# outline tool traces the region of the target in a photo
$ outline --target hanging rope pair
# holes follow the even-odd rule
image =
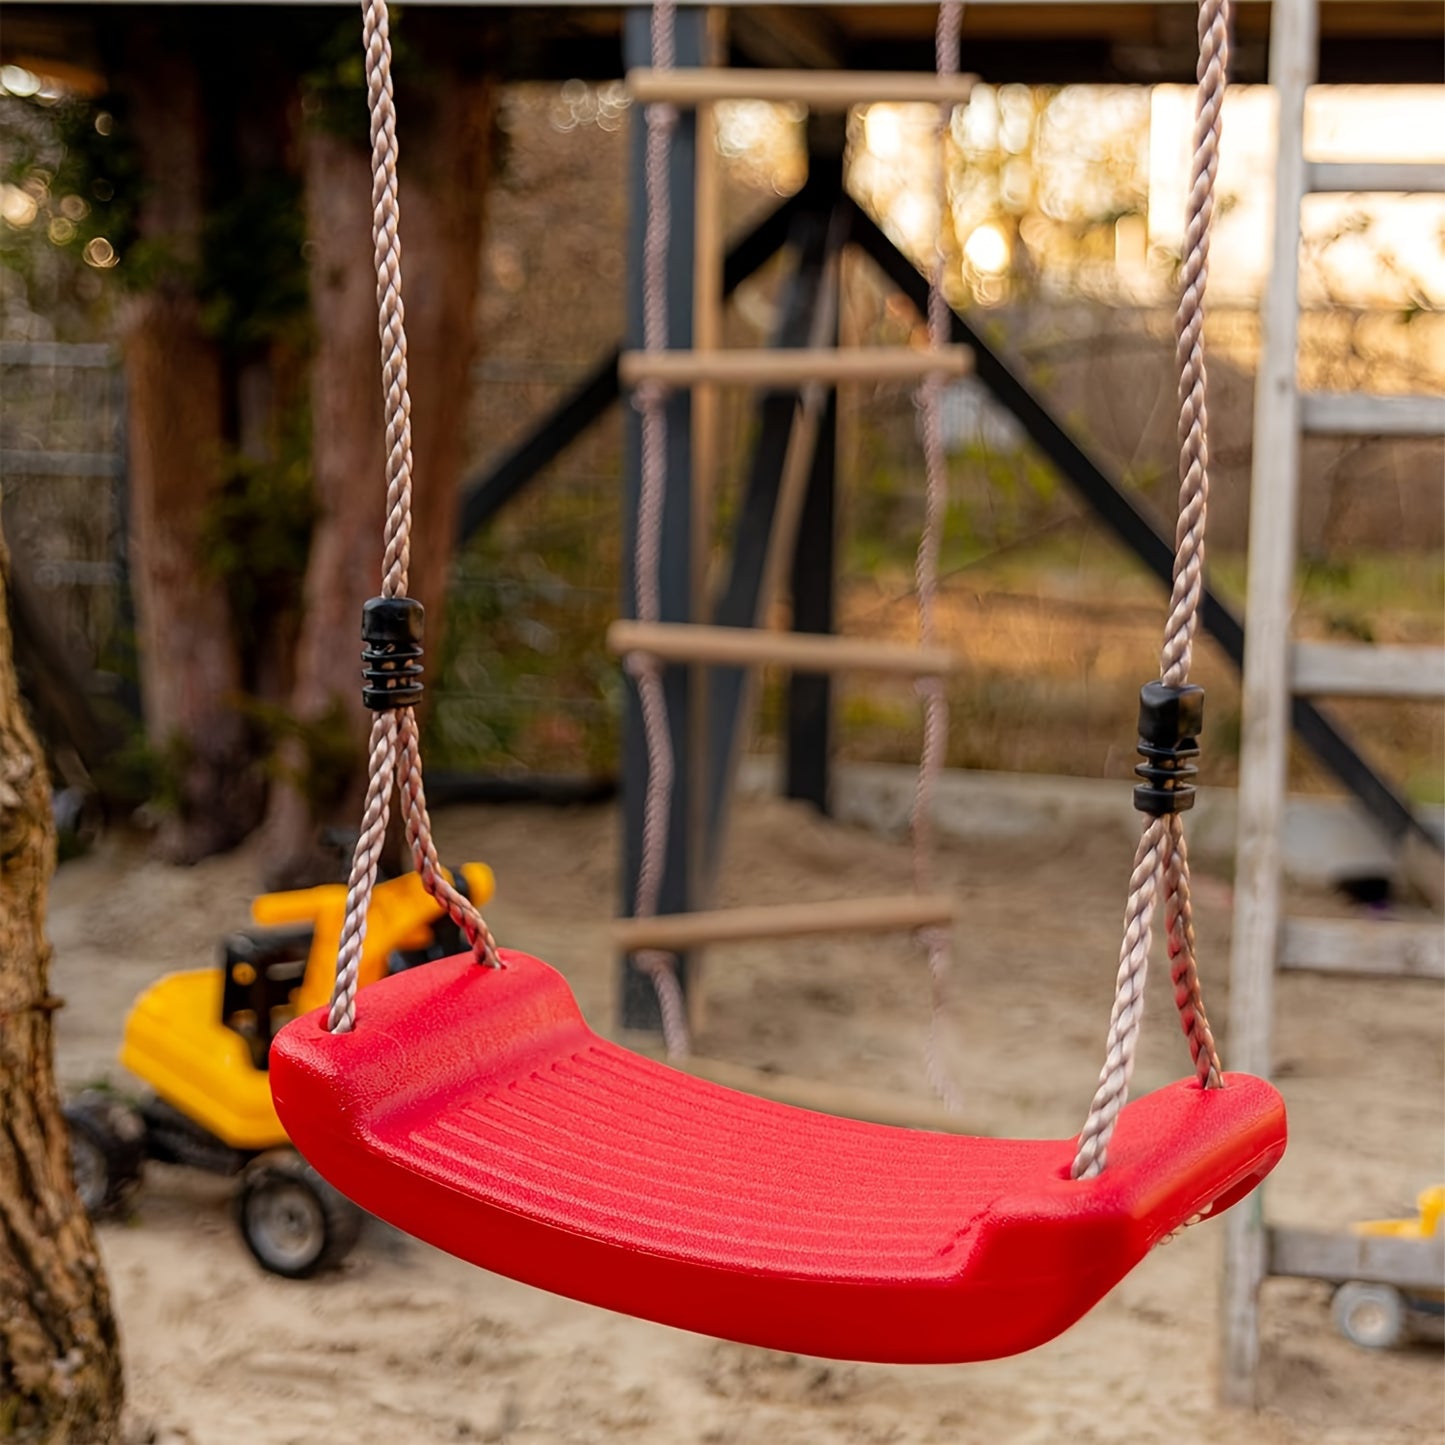
[[[1212,1089],[1221,1085],[1222,1068],[1202,1002],[1198,973],[1183,814],[1193,803],[1193,758],[1203,718],[1203,692],[1187,683],[1202,598],[1208,471],[1204,304],[1228,58],[1229,0],[1201,0],[1198,13],[1199,50],[1192,159],[1184,238],[1180,299],[1176,314],[1176,361],[1179,373],[1179,504],[1171,600],[1161,655],[1161,678],[1141,691],[1139,785],[1134,805],[1147,816],[1134,860],[1105,1059],[1072,1166],[1073,1178],[1092,1178],[1104,1169],[1111,1137],[1127,1098],[1136,1056],[1150,948],[1152,922],[1161,880],[1164,886],[1166,935],[1176,1004],[1200,1085]]]
[[[1195,300],[1182,310],[1181,354],[1189,361],[1187,455],[1180,488],[1189,492],[1164,677],[1146,712],[1143,801],[1151,807],[1135,875],[1108,1061],[1084,1140],[1012,1140],[893,1128],[796,1109],[726,1089],[624,1050],[589,1030],[564,979],[540,960],[510,950],[499,959],[483,923],[438,873],[426,815],[413,711],[420,668],[419,612],[405,598],[410,469],[385,4],[368,0],[366,36],[377,184],[377,252],[388,433],[387,557],[382,597],[368,607],[368,691],[373,694],[372,775],[333,1007],[291,1021],[272,1044],[269,1075],[275,1108],[291,1140],[321,1174],[365,1209],[453,1254],[548,1290],[671,1325],[790,1353],[917,1364],[992,1358],[1040,1345],[1079,1318],[1159,1243],[1190,1222],[1241,1200],[1278,1161],[1287,1139],[1283,1102],[1265,1080],[1218,1075],[1193,976],[1186,860],[1174,830],[1186,799],[1198,700],[1186,682],[1205,491],[1201,367],[1195,366],[1203,241],[1190,245]],[[408,837],[424,878],[468,935],[473,952],[384,978],[367,990],[364,1026],[351,1032],[356,950],[398,764]],[[1147,951],[1148,917],[1163,872],[1181,1008],[1207,1077],[1170,1084],[1124,1108]],[[1205,227],[1212,176],[1207,162],[1196,190]],[[1217,138],[1217,110],[1204,101],[1206,134]]]
[[[1135,858],[1104,1065],[1072,1166],[1076,1178],[1101,1172],[1134,1067],[1149,953],[1150,930],[1161,878],[1175,998],[1201,1084],[1218,1086],[1221,1067],[1200,998],[1182,814],[1193,794],[1187,779],[1203,696],[1187,684],[1200,603],[1208,487],[1203,316],[1228,40],[1228,0],[1203,0],[1199,13],[1198,90],[1181,296],[1177,318],[1180,413],[1180,504],[1173,592],[1161,662],[1161,682],[1145,689],[1141,734],[1146,782],[1135,798],[1148,817]],[[365,608],[366,703],[376,711],[370,738],[368,794],[351,873],[329,1028],[345,1032],[353,1026],[356,981],[367,912],[387,825],[393,781],[399,781],[408,845],[425,885],[463,932],[479,963],[497,964],[496,944],[480,913],[441,875],[425,802],[415,706],[421,695],[421,607],[407,596],[412,467],[396,167],[397,149],[386,0],[366,0],[364,37],[372,145],[374,237],[385,412],[387,501],[382,593]],[[662,880],[675,767],[660,668],[654,658],[634,653],[625,662],[639,689],[650,764],[635,907],[639,917],[656,913]],[[665,350],[668,334],[666,266],[671,226],[667,169],[676,113],[670,105],[648,107],[645,181],[648,216],[644,244],[644,347]],[[635,576],[638,616],[659,621],[659,568],[668,445],[665,393],[649,385],[638,392],[642,445]],[[935,640],[938,556],[948,487],[939,407],[942,378],[934,375],[921,388],[927,503],[917,562],[920,635],[925,645]],[[919,887],[929,880],[932,804],[947,737],[947,699],[937,679],[924,683],[924,746],[912,819]],[[657,986],[669,1052],[687,1049],[686,1013],[671,954],[651,952],[638,958]],[[928,320],[930,347],[945,345],[950,325],[941,249],[931,266]],[[957,71],[962,4],[941,7],[935,36],[938,73]],[[675,64],[675,3],[661,0],[652,15],[653,60],[659,70]],[[941,930],[925,936],[936,999],[948,963],[948,937]],[[945,1098],[951,1093],[930,1034],[929,1069]],[[938,197],[947,203],[940,134]],[[947,105],[940,111],[940,133],[952,119]]]

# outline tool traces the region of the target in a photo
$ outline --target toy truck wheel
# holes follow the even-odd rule
[[[1363,1348],[1386,1349],[1394,1347],[1404,1339],[1407,1327],[1407,1311],[1405,1302],[1399,1291],[1388,1285],[1351,1282],[1343,1285],[1336,1291],[1332,1304],[1333,1317],[1340,1332],[1353,1343]]]
[[[66,1105],[63,1111],[69,1127],[72,1174],[83,1206],[94,1219],[117,1212],[139,1185],[145,1158],[145,1124],[138,1110],[121,1098],[99,1091],[87,1091]]]
[[[293,1150],[281,1149],[259,1155],[244,1170],[237,1198],[237,1214],[242,1236],[257,1262],[269,1272],[291,1279],[307,1278],[340,1263],[357,1242],[364,1218],[363,1212],[331,1186]]]

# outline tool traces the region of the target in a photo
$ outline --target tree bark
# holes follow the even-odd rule
[[[129,304],[123,341],[129,404],[130,543],[146,731],[169,779],[169,809],[157,839],[157,850],[170,861],[191,862],[241,841],[260,819],[264,782],[252,761],[249,730],[241,710],[242,668],[224,591],[207,572],[202,542],[207,510],[223,486],[224,406],[221,357],[203,331],[191,282],[199,261],[205,205],[205,109],[199,72],[193,57],[167,43],[165,27],[144,25],[130,42],[124,74],[130,113],[147,183],[139,210],[139,231],[158,271],[154,286]]]
[[[267,886],[301,886],[330,875],[337,865],[317,844],[317,828],[327,822],[354,826],[360,817],[361,769],[368,718],[360,699],[359,630],[361,602],[379,592],[384,500],[384,455],[371,223],[371,187],[368,157],[357,145],[329,130],[311,129],[302,141],[313,316],[316,328],[311,387],[315,511],[290,711],[302,734],[283,741],[267,819]],[[331,746],[351,749],[353,760],[345,786],[325,792],[312,762],[318,730],[331,729]]]
[[[291,711],[303,735],[289,743],[272,797],[267,825],[268,883],[292,886],[335,873],[336,859],[317,847],[317,829],[326,824],[357,825],[365,780],[359,775],[370,718],[360,703],[360,606],[379,590],[384,514],[384,454],[371,215],[370,152],[330,131],[314,130],[303,143],[316,348],[313,363],[313,470],[317,502]],[[482,68],[459,67],[440,55],[427,57],[427,85],[400,93],[403,274],[413,426],[414,484],[410,593],[425,605],[428,680],[436,679],[466,437],[467,400],[474,343],[486,186],[491,164],[495,86]],[[356,764],[347,786],[329,791],[317,785],[304,740],[328,729],[327,749],[334,754],[339,729]],[[417,41],[423,16],[408,14],[408,35]]]
[[[53,1076],[53,1000],[48,989],[49,949],[42,930],[46,891],[55,856],[48,783],[37,742],[22,711],[15,675],[8,617],[0,604],[0,1437],[43,1442],[108,1442],[117,1439],[123,1390],[117,1331],[91,1225],[76,1195],[71,1175],[67,1133]],[[0,537],[0,581],[8,571],[8,558]]]
[[[416,489],[413,508],[411,593],[425,605],[428,677],[436,681],[444,636],[446,596],[457,533],[458,497],[466,455],[470,374],[477,350],[476,328],[487,190],[492,168],[497,87],[485,76],[446,69],[431,61],[426,86],[403,84],[397,102],[413,133],[402,159],[404,247],[403,258],[412,390]],[[436,18],[412,13],[412,25]]]

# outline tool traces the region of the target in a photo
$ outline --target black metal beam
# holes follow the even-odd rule
[[[534,426],[524,439],[486,473],[463,486],[458,526],[460,543],[467,541],[490,522],[493,517],[538,474],[609,409],[619,396],[618,368],[619,350],[614,350]]]
[[[801,517],[791,569],[792,627],[795,632],[830,634],[835,628],[835,578],[837,390],[828,390]],[[788,681],[784,766],[784,796],[810,803],[824,814],[831,812],[832,682],[830,675],[793,672]]]
[[[760,395],[757,405],[757,437],[734,536],[727,577],[711,619],[715,625],[734,627],[760,626],[759,606],[787,454],[797,418],[801,387],[771,388]],[[749,675],[743,668],[709,668],[705,819],[707,865],[717,862],[732,781]],[[798,264],[789,280],[771,346],[795,349],[808,344],[821,300],[830,247],[830,210],[799,212],[793,232]]]
[[[975,377],[1017,419],[1034,444],[1076,490],[1116,537],[1167,585],[1172,581],[1173,546],[1086,450],[1055,419],[1027,385],[965,319],[954,312],[953,339],[973,349]],[[1385,779],[1381,778],[1335,725],[1308,698],[1293,699],[1292,722],[1297,735],[1317,758],[1361,803],[1391,839],[1399,839],[1412,832],[1439,850],[1441,841]],[[928,281],[851,197],[844,203],[852,209],[851,237],[922,314],[926,311]],[[1216,594],[1206,587],[1201,622],[1237,666],[1243,666],[1245,626]]]
[[[464,484],[460,503],[459,542],[464,543],[490,522],[491,518],[610,408],[620,395],[617,367],[620,350],[615,348],[529,430],[525,437],[485,473]],[[795,216],[813,201],[810,190],[806,187],[779,205],[729,248],[723,263],[723,293],[725,298],[757,271],[784,245]]]
[[[1196,58],[1179,47],[1146,37],[1131,41],[1107,35],[1050,35],[1018,29],[1012,34],[972,34],[965,24],[964,49],[966,67],[997,84],[1010,82],[1040,85],[1194,83]],[[1417,35],[1323,36],[1320,45],[1320,84],[1439,84],[1439,38]],[[614,39],[591,33],[556,34],[558,10],[547,8],[535,35],[513,40],[501,58],[500,75],[504,81],[563,81],[580,78],[600,84],[617,79],[622,60]],[[845,45],[838,61],[825,68],[932,70],[932,37],[915,41],[877,36]],[[1266,82],[1266,36],[1254,30],[1240,34],[1231,56],[1231,79],[1241,83]],[[760,44],[766,26],[742,23],[729,51],[732,64],[782,63],[786,51]],[[735,11],[752,22],[748,8]]]

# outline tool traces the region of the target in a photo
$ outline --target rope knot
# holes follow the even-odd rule
[[[918,930],[915,936],[920,946],[930,954],[947,949],[951,941],[951,934],[949,930],[938,925],[929,925]]]
[[[913,393],[912,401],[916,411],[923,414],[938,403],[942,396],[946,385],[946,379],[940,371],[930,371],[918,384]]]
[[[622,663],[625,672],[636,682],[640,682],[660,679],[662,675],[662,665],[654,654],[637,651],[627,653],[623,658]]]
[[[639,972],[654,980],[661,974],[672,974],[675,970],[675,956],[665,950],[653,949],[642,949],[633,955],[633,963]]]
[[[651,102],[645,107],[648,127],[670,137],[679,123],[679,111],[675,104],[668,102]]]
[[[632,392],[632,405],[641,415],[664,405],[671,394],[671,388],[661,381],[654,379],[649,379],[638,383]]]

